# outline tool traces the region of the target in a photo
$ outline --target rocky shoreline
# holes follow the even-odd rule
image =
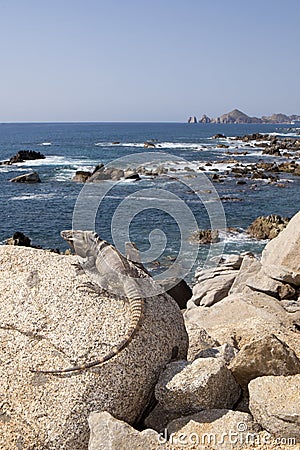
[[[9,246],[0,247],[1,270],[0,277],[2,312],[0,328],[0,358],[2,362],[0,389],[1,396],[0,445],[3,450],[15,448],[53,450],[88,450],[129,448],[134,449],[217,449],[222,448],[299,449],[300,438],[300,212],[292,218],[284,229],[266,245],[260,260],[251,254],[233,255],[223,259],[217,268],[196,271],[193,295],[182,312],[171,297],[165,294],[145,299],[145,315],[140,329],[127,348],[106,364],[87,370],[59,376],[29,372],[33,368],[57,367],[88,361],[104,353],[118,342],[128,326],[129,312],[122,300],[103,291],[96,294],[88,288],[86,274],[77,275],[74,266],[77,257],[70,255],[59,255],[32,248]],[[221,448],[220,439],[225,432],[226,438]],[[229,435],[239,438],[230,441]]]

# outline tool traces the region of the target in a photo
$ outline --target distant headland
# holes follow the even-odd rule
[[[215,118],[211,118],[204,114],[198,122],[197,116],[192,116],[188,118],[188,123],[211,123],[234,124],[258,124],[262,123],[281,124],[296,124],[300,123],[300,115],[294,115],[288,116],[281,113],[273,114],[270,116],[255,117],[251,117],[237,109],[235,109],[232,111]]]

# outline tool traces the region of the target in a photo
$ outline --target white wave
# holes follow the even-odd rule
[[[88,164],[92,166],[98,164],[99,160],[91,160],[75,159],[66,157],[64,156],[55,155],[51,156],[48,156],[44,159],[30,160],[15,164],[11,167],[17,166],[15,167],[32,166],[40,166],[44,165],[51,166],[65,166],[69,165],[73,166],[77,166],[81,167],[84,164]]]
[[[286,132],[288,133],[280,132],[264,133],[262,134],[266,134],[272,136],[289,137],[295,137],[300,138],[300,129],[295,128],[293,132]]]
[[[37,144],[37,145],[42,146],[50,146],[53,144],[50,142],[45,142],[41,143]]]
[[[173,142],[153,142],[155,146],[155,148],[162,149],[168,149],[166,148],[173,149],[193,149],[197,150],[205,148],[202,144],[197,143]],[[116,144],[109,142],[101,142],[95,143],[95,146],[100,146],[107,147],[105,146],[118,147],[132,147],[145,148],[145,142],[129,142],[125,143],[119,142],[121,143]],[[148,142],[152,143],[152,141]]]
[[[9,199],[15,201],[18,200],[45,200],[54,198],[58,197],[58,195],[53,193],[41,193],[37,194],[25,194],[18,196],[12,197]]]
[[[221,231],[219,234],[221,240],[225,240],[224,241],[225,244],[230,243],[236,243],[234,244],[247,242],[250,243],[260,243],[264,245],[269,241],[267,240],[259,240],[259,241],[251,237],[243,230],[238,230],[240,231],[225,231],[227,232]]]

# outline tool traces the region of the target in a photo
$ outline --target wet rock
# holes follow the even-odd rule
[[[30,160],[45,159],[45,155],[42,154],[42,153],[30,150],[21,150],[15,155],[10,158],[10,160],[1,162],[0,165],[8,165],[17,163],[21,163],[25,161]]]
[[[126,170],[124,173],[124,178],[127,180],[139,181],[141,179],[138,173],[132,170]]]
[[[27,173],[16,177],[9,180],[10,182],[25,183],[40,183],[41,181],[41,180],[37,172],[33,171],[34,172]]]
[[[273,239],[278,236],[278,235],[287,225],[290,219],[284,218],[278,215],[265,216],[267,217],[262,216],[258,217],[247,229],[247,233],[249,233],[251,237],[258,239]]]
[[[200,244],[206,244],[219,242],[219,234],[218,230],[212,230],[208,229],[206,230],[199,230],[194,233],[191,237],[191,240]]]
[[[231,408],[238,399],[240,394],[240,389],[234,378],[222,359],[210,358],[198,358],[192,362],[182,361],[173,362],[167,365],[166,369],[161,375],[155,388],[155,396],[159,402],[165,409],[183,414],[187,414],[205,409],[220,408]]]
[[[215,135],[211,138],[216,139],[220,139],[221,138],[222,139],[227,137],[223,134],[219,133]]]
[[[275,156],[281,156],[281,154],[280,150],[276,147],[270,146],[272,147],[267,147],[263,150],[262,154],[265,154]]]
[[[300,440],[300,407],[299,398],[300,374],[291,376],[267,376],[256,378],[249,383],[249,389],[250,401],[249,405],[251,413],[256,421],[267,431],[276,437],[283,438],[296,438],[297,441]]]
[[[91,176],[87,181],[90,182],[101,182],[107,180],[117,181],[124,177],[124,171],[121,169],[119,169],[111,167],[105,167],[101,164],[98,169],[97,167]]]
[[[145,148],[156,148],[156,145],[152,142],[145,142],[144,145]]]
[[[31,239],[25,235],[21,232],[15,232],[11,238],[7,239],[6,244],[8,245],[21,246],[30,247],[31,245]]]
[[[272,375],[277,376],[282,375],[286,376],[300,373],[300,361],[293,350],[286,344],[279,339],[273,334],[268,334],[257,340],[255,340],[243,346],[231,364],[230,369],[237,381],[242,387],[246,388],[249,382],[255,378],[267,375]]]
[[[72,180],[77,182],[81,182],[84,183],[91,177],[92,173],[93,172],[78,170],[75,174]]]

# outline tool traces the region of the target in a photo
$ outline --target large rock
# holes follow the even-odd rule
[[[272,335],[267,335],[244,346],[241,349],[230,365],[230,369],[239,384],[245,388],[252,379],[266,375],[292,375],[300,373],[300,361],[293,350],[288,347],[285,343],[279,340],[276,336],[271,334]]]
[[[124,335],[129,323],[129,309],[123,301],[107,293],[97,294],[83,284],[91,280],[84,274],[77,275],[73,264],[77,262],[77,257],[52,254],[45,251],[22,247],[2,246],[0,250],[0,284],[1,306],[0,329],[0,394],[2,409],[0,424],[0,449],[12,450],[19,441],[24,448],[86,450],[88,441],[87,419],[90,412],[105,410],[130,423],[138,421],[148,402],[159,374],[168,362],[178,353],[178,358],[185,358],[187,349],[187,337],[181,313],[175,302],[167,294],[145,299],[145,314],[139,330],[127,348],[106,363],[88,370],[73,372],[58,376],[30,372],[31,368],[48,369],[68,367],[97,359],[110,351],[113,346],[118,344]]]
[[[246,433],[256,434],[258,427],[254,422],[250,414],[242,412],[223,409],[211,409],[192,415],[176,419],[169,423],[167,428],[169,435],[169,442],[175,446],[181,444],[180,449],[184,448],[201,450],[231,450],[234,448],[241,448],[241,443],[246,442]]]
[[[250,255],[245,255],[238,273],[230,289],[229,294],[237,294],[248,290],[249,293],[249,288],[247,288],[247,282],[250,277],[256,274],[260,271],[261,267],[260,263],[254,256]]]
[[[198,282],[193,288],[193,295],[191,300],[198,306],[199,305],[208,307],[218,302],[226,297],[233,283],[237,273],[237,271],[229,271],[234,273],[226,274],[226,270],[224,275],[220,275],[202,282]]]
[[[37,183],[41,182],[41,180],[38,173],[34,171],[32,172],[20,175],[9,180],[10,182],[25,183]]]
[[[296,314],[289,314],[281,305],[279,301],[265,294],[257,292],[253,292],[248,294],[232,294],[209,308],[201,307],[197,307],[187,310],[184,314],[185,321],[187,329],[196,328],[204,329],[211,338],[217,340],[220,345],[228,343],[239,349],[244,345],[251,342],[254,338],[259,339],[263,334],[274,333],[279,338],[288,344],[298,355],[299,349],[299,333],[292,331],[295,327],[294,323],[300,321]]]
[[[271,434],[279,438],[295,438],[298,442],[300,438],[300,375],[292,376],[267,376],[254,379],[249,384],[250,403],[249,405],[251,413],[256,421]]]
[[[115,419],[112,415],[105,411],[101,412],[94,412],[89,415],[90,437],[88,450],[133,450],[166,448],[165,446],[159,447],[160,438],[159,434],[153,430],[147,429],[141,432],[137,431],[128,424],[122,421]]]
[[[294,288],[288,284],[285,284],[266,275],[263,269],[262,269],[254,276],[247,278],[246,284],[249,288],[256,291],[263,292],[269,295],[279,299],[286,299],[295,297],[296,292]]]
[[[278,237],[272,241],[268,243],[263,252],[261,262],[265,272],[272,278],[281,281],[293,284],[293,285],[300,286],[300,212],[298,212],[290,221],[286,229],[282,231]]]
[[[168,364],[165,370],[161,375],[155,388],[155,395],[161,406],[166,409],[173,412],[184,414],[195,412],[205,409],[220,408],[230,408],[235,404],[239,397],[240,393],[240,389],[233,376],[225,364],[223,360],[215,358],[199,358],[191,363],[184,361],[179,361]]]

